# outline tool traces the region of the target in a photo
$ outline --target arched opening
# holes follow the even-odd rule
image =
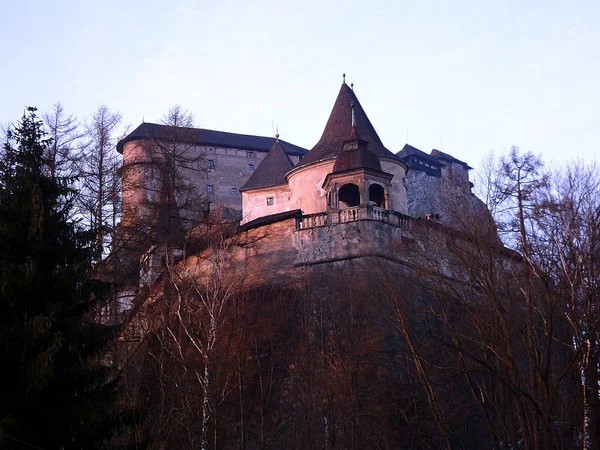
[[[357,185],[349,183],[344,185],[340,187],[339,192],[339,198],[340,206],[345,207],[349,207],[358,206],[360,203],[360,197],[359,188]]]
[[[383,208],[385,199],[385,193],[384,189],[381,185],[377,184],[373,184],[369,186],[369,202],[375,206]]]

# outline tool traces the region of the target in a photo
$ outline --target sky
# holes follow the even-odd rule
[[[340,87],[344,73],[386,147],[396,153],[407,143],[427,152],[435,147],[475,166],[492,150],[498,155],[507,152],[511,144],[540,155],[547,162],[558,166],[574,159],[595,160],[600,153],[600,2],[579,0],[389,1],[270,0],[170,1],[157,0],[39,1],[19,2],[4,0],[0,44],[3,65],[0,71],[0,125],[19,119],[25,106],[37,106],[43,113],[60,101],[66,111],[84,120],[103,104],[123,115],[123,123],[133,129],[143,121],[156,122],[175,103],[194,112],[197,127],[240,133],[271,136],[275,123],[283,140],[311,149],[320,137]]]

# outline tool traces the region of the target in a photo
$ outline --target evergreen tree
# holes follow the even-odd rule
[[[0,448],[86,449],[102,446],[111,436],[116,420],[114,403],[117,380],[113,369],[100,361],[99,354],[115,330],[89,321],[92,295],[92,282],[88,281],[93,259],[92,235],[69,220],[75,194],[69,186],[69,180],[49,177],[44,156],[51,139],[46,139],[34,108],[29,107],[19,123],[10,129],[0,160],[0,367],[3,381],[0,385]]]

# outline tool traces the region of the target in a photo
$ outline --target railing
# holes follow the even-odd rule
[[[307,229],[325,226],[328,225],[328,213],[324,212],[325,213],[317,213],[313,214],[303,215],[297,219],[296,229]]]
[[[402,228],[408,228],[412,222],[410,217],[395,211],[385,209],[370,205],[364,205],[326,212],[298,216],[296,224],[296,230],[302,230],[309,229],[342,223],[352,222],[360,220],[372,220],[387,223],[394,226]]]
[[[378,207],[372,206],[368,206],[367,209],[368,215],[369,213],[369,218],[380,221],[389,222],[389,215],[390,211]]]
[[[354,221],[359,220],[361,216],[360,212],[360,207],[350,207],[352,208],[347,208],[339,210],[339,218],[338,222],[350,222]]]

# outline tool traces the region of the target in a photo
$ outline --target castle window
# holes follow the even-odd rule
[[[210,169],[214,169],[215,167],[214,160],[208,160],[208,168]]]
[[[369,188],[369,202],[374,205],[378,207],[384,207],[385,192],[383,187],[378,184],[372,184]]]
[[[266,200],[267,205],[271,206],[272,205],[274,204],[274,197],[268,197]]]
[[[213,193],[214,191],[214,186],[212,185],[207,185],[206,188],[207,193]]]
[[[236,195],[237,193],[237,189],[235,188],[231,188],[231,195]]]
[[[345,207],[349,207],[358,206],[360,203],[360,196],[359,187],[354,184],[350,183],[344,185],[340,187],[339,192],[339,202]]]
[[[255,156],[254,152],[250,151],[248,151],[246,152],[247,156],[247,157],[252,158]]]
[[[254,168],[254,164],[248,164],[248,171],[253,172],[255,167]]]

